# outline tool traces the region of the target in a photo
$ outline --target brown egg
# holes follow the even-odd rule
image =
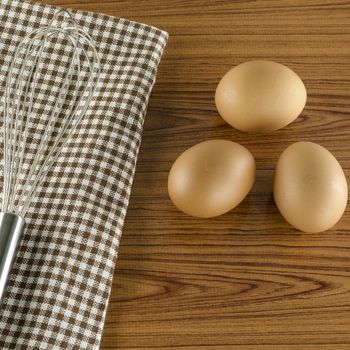
[[[223,140],[210,140],[198,144],[190,148],[180,155],[171,168],[168,180],[168,189],[170,198],[178,209],[192,216],[206,218],[213,217],[224,214],[238,205],[246,196],[252,187],[255,180],[255,160],[249,151],[244,147],[234,142]]]
[[[336,159],[328,150],[317,144],[309,142],[298,142],[289,146],[281,155],[278,161],[275,173],[273,194],[278,208],[283,216],[291,225],[300,230],[306,232],[313,233],[325,231],[337,223],[343,214],[347,204],[348,192],[347,182],[343,171],[340,165]]]
[[[226,122],[237,129],[248,132],[267,132],[279,129],[294,121],[302,111],[306,103],[307,96],[305,87],[300,77],[289,68],[281,64],[270,61],[257,60],[243,63],[235,67],[226,73],[219,83],[216,90],[215,99],[216,105],[219,113]]]

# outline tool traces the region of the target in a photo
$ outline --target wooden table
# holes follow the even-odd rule
[[[350,349],[350,209],[334,229],[321,234],[303,234],[291,228],[278,213],[271,195],[273,170],[279,155],[288,144],[300,140],[316,141],[331,150],[350,176],[350,0],[256,0],[227,1],[221,0],[185,1],[140,0],[136,1],[60,0],[44,0],[48,3],[101,12],[150,24],[168,30],[170,37],[150,102],[134,185],[119,254],[101,349],[246,350],[327,350]],[[239,207],[224,216],[209,220],[194,219],[177,211],[167,197],[167,176],[172,163],[179,154],[193,144],[212,138],[222,138],[239,142],[251,150],[257,161],[257,180],[252,192]],[[308,103],[302,115],[288,127],[267,135],[251,135],[234,130],[219,117],[214,104],[214,92],[219,79],[228,69],[241,62],[257,58],[274,60],[288,65],[302,77],[308,90]]]

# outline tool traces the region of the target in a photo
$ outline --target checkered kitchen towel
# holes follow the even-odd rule
[[[73,136],[63,150],[45,183],[39,190],[26,218],[27,225],[10,281],[8,292],[0,311],[0,349],[98,349],[111,286],[117,251],[128,202],[148,99],[155,80],[157,67],[167,40],[167,33],[150,26],[98,14],[72,10],[73,18],[93,38],[101,59],[101,80],[94,100]],[[46,25],[58,8],[25,2],[21,0],[0,0],[0,98],[2,98],[8,69],[16,46],[23,37],[35,28]],[[0,108],[0,118],[4,113]]]

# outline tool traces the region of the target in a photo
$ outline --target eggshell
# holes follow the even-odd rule
[[[252,187],[255,180],[255,160],[249,151],[244,147],[234,142],[223,140],[210,140],[198,144],[190,148],[180,155],[174,163],[170,171],[168,181],[168,189],[170,198],[178,209],[192,216],[205,218],[214,217],[226,213],[238,205],[246,196]]]
[[[307,95],[305,87],[300,77],[289,68],[276,62],[260,60],[256,60],[243,63],[235,67],[226,73],[219,83],[216,90],[215,99],[216,105],[219,113],[226,122],[237,129],[248,132],[267,132],[279,129],[294,121],[302,111],[306,103]]]
[[[314,233],[325,231],[337,223],[343,214],[347,204],[348,194],[348,188],[346,179],[343,171],[340,165],[334,156],[327,150],[318,144],[310,142],[298,142],[291,145],[283,152],[278,161],[275,173],[273,192],[276,204],[284,218],[293,226],[298,229],[305,232]]]

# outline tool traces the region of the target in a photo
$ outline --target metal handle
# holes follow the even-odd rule
[[[25,226],[25,222],[23,218],[12,213],[8,213],[0,212],[0,305],[5,295],[7,285],[10,275],[12,267],[17,255],[18,248]]]

